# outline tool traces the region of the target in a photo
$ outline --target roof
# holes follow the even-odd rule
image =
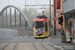
[[[48,18],[44,15],[40,15],[42,16],[37,16],[37,18]]]

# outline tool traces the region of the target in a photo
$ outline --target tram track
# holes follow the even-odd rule
[[[43,39],[42,38],[41,42],[37,43],[36,41],[39,39],[35,39],[35,40],[32,45],[32,43],[12,43],[8,44],[8,43],[1,49],[4,50],[22,50],[20,49],[27,50],[27,49],[30,50],[54,50],[52,46],[48,46],[48,44],[47,43],[43,43]],[[45,44],[46,44],[46,45],[45,46]],[[13,46],[12,47],[12,45],[13,45]],[[52,48],[51,49],[51,47],[52,47]],[[55,50],[56,50],[56,49],[55,48]]]
[[[34,39],[35,41],[33,43],[31,43],[32,48],[35,50],[41,50],[42,49],[43,50],[44,49],[44,50],[49,50],[49,48],[47,48],[52,46],[49,46],[47,47],[46,45],[44,45],[45,43],[43,43],[44,39],[41,39],[41,41],[38,43],[38,45],[37,45],[37,43],[36,43],[38,39]],[[20,50],[21,49],[21,47],[23,48],[26,49],[27,47],[29,48],[28,46],[31,46],[29,45],[27,46],[27,45],[24,45],[27,44],[27,43],[24,43],[22,44],[22,43],[19,43],[17,42],[17,43],[15,43],[15,45],[13,47],[11,46],[12,47],[12,50],[18,50],[19,49]],[[9,43],[4,46],[2,49],[2,50],[6,50],[8,48],[9,49],[10,47],[9,47],[11,44]],[[24,37],[24,36],[27,36],[26,34],[28,34],[29,36],[27,38],[29,38],[30,36],[33,36],[32,32],[31,31],[29,31],[29,35],[28,32],[26,32],[27,33],[22,35]],[[21,46],[21,47],[18,46]],[[39,45],[39,44],[41,44]],[[25,47],[26,46],[26,48]],[[37,47],[37,46],[39,46]],[[28,43],[29,44],[29,43]],[[9,45],[9,46],[8,46]],[[24,47],[23,46],[24,46]]]
[[[46,50],[50,50],[48,48],[43,45],[43,41],[44,39],[41,40],[41,46]],[[38,39],[35,39],[35,41],[33,43],[34,50],[38,50],[38,49],[35,44]]]
[[[34,50],[38,50],[35,45],[35,43],[37,39],[35,39],[35,41],[33,43]]]
[[[28,38],[33,35],[31,31],[32,30],[28,31],[30,29],[25,30],[26,35],[25,33],[25,36],[29,36],[25,38]],[[38,50],[38,49],[35,44],[38,39],[34,39],[36,40],[32,43],[34,50]],[[40,41],[42,47],[46,50],[50,50],[43,44],[43,40],[45,39],[41,39],[41,43]],[[28,32],[29,32],[29,33],[28,34]],[[23,36],[24,38],[24,35]],[[49,45],[49,47],[50,47],[50,46]]]
[[[28,38],[32,36],[33,36],[33,34],[31,30],[27,29],[28,30],[21,30],[21,35],[19,36],[23,37],[27,36],[25,37]]]
[[[38,39],[35,39],[35,40],[32,44],[34,48],[34,50],[38,50],[35,44]],[[25,36],[29,35],[28,36],[27,38],[28,38],[33,35],[31,31],[28,31],[31,33],[27,34],[27,29],[26,31],[25,34],[26,32]],[[41,41],[41,45],[45,50],[49,50],[43,45],[43,40],[45,39],[42,39]],[[28,28],[28,30],[29,30],[29,29]]]
[[[43,40],[45,39],[42,39],[41,44],[46,50],[48,50],[48,48],[46,48],[43,44]]]
[[[14,50],[16,50],[16,48],[18,44],[17,42],[13,49]]]
[[[28,47],[29,46],[31,45],[29,43],[19,43],[17,42],[17,43],[12,43],[12,44],[11,43],[8,43],[2,48],[2,50],[7,50],[7,49],[11,49],[12,48],[12,50],[18,50],[18,49],[20,50],[21,48],[26,49],[26,46]],[[50,49],[51,47],[53,48],[52,46],[48,46],[48,44],[46,43],[45,42],[43,43],[44,39],[41,39],[41,41],[39,43],[36,42],[40,39],[35,39],[35,41],[33,43],[31,43],[32,45],[31,46],[32,46],[33,50],[52,50]],[[53,50],[55,49],[55,50],[58,50],[58,49],[55,49],[55,47]],[[26,44],[28,44],[28,46]],[[11,45],[13,45],[12,47]],[[22,47],[20,48],[20,47]],[[45,45],[46,44],[46,45]],[[24,46],[24,47],[23,47]]]
[[[1,50],[4,50],[9,44],[9,43],[5,45]]]
[[[5,45],[1,50],[5,50],[8,46],[10,43],[9,43]],[[16,50],[16,48],[18,44],[19,43],[16,43],[13,49],[14,50]]]
[[[32,32],[30,30],[30,33],[28,37],[29,38],[31,36],[33,36]]]

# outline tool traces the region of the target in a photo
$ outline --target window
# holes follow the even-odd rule
[[[57,0],[57,7],[55,8],[60,9],[60,0]]]
[[[43,28],[44,26],[43,22],[36,22],[36,29],[39,28]]]

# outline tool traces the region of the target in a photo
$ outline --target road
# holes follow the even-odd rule
[[[25,34],[22,34],[22,36],[19,36],[18,32],[17,32],[17,30],[13,30],[13,29],[3,29],[4,28],[0,29],[0,50],[36,50],[37,49],[37,50],[57,50],[51,46],[47,42],[49,42],[50,41],[50,37],[46,39],[45,39],[42,41],[42,39],[37,39],[37,40],[33,38],[33,36],[24,36]],[[34,43],[34,41],[36,42]],[[35,40],[36,40],[36,41]]]

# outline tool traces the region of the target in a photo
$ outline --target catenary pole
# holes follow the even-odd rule
[[[54,17],[56,17],[56,0],[54,0]],[[56,20],[54,20],[54,35],[56,35]]]
[[[49,4],[50,8],[50,16],[49,14],[50,18],[50,21],[49,26],[51,26],[51,0],[50,1],[50,6]],[[49,31],[50,33],[50,30]],[[51,36],[51,33],[50,34]]]

